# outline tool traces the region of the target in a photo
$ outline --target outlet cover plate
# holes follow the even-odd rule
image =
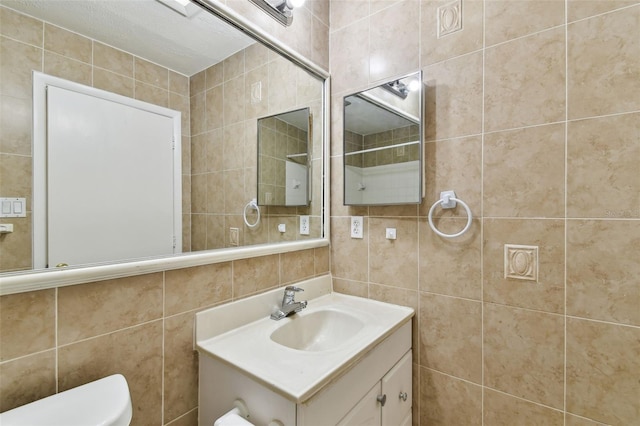
[[[309,235],[310,233],[310,217],[307,215],[301,215],[300,218],[300,227],[299,231],[300,235]]]
[[[350,232],[351,238],[363,239],[363,222],[364,224],[363,216],[352,216],[351,219],[351,225],[350,229],[352,230]]]

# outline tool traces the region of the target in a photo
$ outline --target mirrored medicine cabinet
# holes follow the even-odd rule
[[[282,113],[258,119],[258,204],[262,206],[308,206],[310,198],[309,169],[309,135],[312,128],[310,111],[308,107],[296,110]]]
[[[344,97],[344,205],[374,205],[419,204],[423,196],[423,161],[422,148],[423,86],[420,71],[407,76],[390,81],[370,89],[349,95]]]

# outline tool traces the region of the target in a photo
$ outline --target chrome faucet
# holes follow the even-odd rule
[[[292,286],[287,286],[284,291],[284,294],[281,307],[277,309],[271,314],[270,318],[274,320],[279,320],[288,316],[295,312],[299,312],[307,306],[307,301],[295,302],[295,293],[297,292],[304,291],[304,289],[298,287]]]

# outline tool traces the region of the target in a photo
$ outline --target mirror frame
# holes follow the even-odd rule
[[[323,190],[322,238],[299,241],[263,244],[233,248],[218,249],[131,261],[93,266],[82,266],[53,270],[42,270],[18,272],[0,276],[0,296],[60,287],[176,269],[226,262],[230,261],[328,246],[330,233],[329,224],[329,190]],[[322,182],[323,188],[328,189],[329,166],[330,76],[328,72],[295,51],[289,48],[259,27],[227,6],[212,0],[192,0],[204,9],[273,50],[317,77],[323,82],[323,109],[324,121],[322,127],[323,134],[322,151],[323,163]]]
[[[347,187],[346,170],[347,164],[346,157],[348,153],[346,146],[346,109],[343,105],[349,97],[356,96],[377,88],[382,88],[387,82],[342,96],[343,108],[343,138],[342,142],[343,176],[343,198],[342,202],[344,206],[353,207],[378,206],[413,205],[421,205],[424,200],[425,194],[425,176],[426,166],[424,156],[425,143],[424,136],[425,86],[422,69],[390,80],[389,82],[400,80],[414,76],[418,76],[420,84],[420,93],[418,101],[418,117],[419,121],[418,126],[418,141],[419,143],[418,156],[419,165],[418,170],[418,201],[412,201],[391,202],[371,203],[347,203]]]

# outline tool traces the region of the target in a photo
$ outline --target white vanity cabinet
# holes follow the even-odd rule
[[[410,426],[412,422],[412,354],[410,350],[383,378],[380,382],[376,383],[358,404],[339,422],[337,426]]]
[[[257,426],[280,424],[287,426],[333,426],[337,425],[398,426],[411,424],[412,388],[412,340],[411,321],[414,311],[410,308],[331,292],[331,277],[319,277],[299,284],[308,298],[308,307],[295,315],[275,322],[269,316],[282,300],[282,288],[207,310],[196,314],[196,346],[199,352],[199,425],[209,426],[236,406],[246,407],[247,420]],[[279,338],[284,331],[289,340]]]

